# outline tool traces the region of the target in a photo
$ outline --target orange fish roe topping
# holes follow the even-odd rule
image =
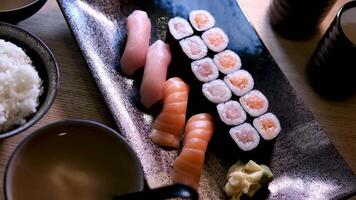
[[[225,54],[223,56],[222,54],[218,61],[219,62],[219,66],[225,68],[231,68],[235,67],[236,63],[237,63],[237,59],[231,55]]]
[[[275,128],[276,130],[276,125],[273,120],[269,119],[261,119],[260,122],[260,124],[262,128],[267,134],[271,134],[274,130]]]
[[[224,38],[221,34],[217,33],[213,33],[213,32],[209,34],[208,37],[209,43],[215,46],[217,46],[224,42]]]
[[[202,13],[199,13],[195,15],[194,19],[196,23],[199,28],[204,28],[202,27],[206,26],[207,23],[209,23],[209,18],[206,14]]]
[[[252,108],[253,109],[262,109],[264,105],[264,103],[263,99],[262,99],[259,97],[255,95],[253,96],[251,96],[245,99],[245,101],[248,107]]]
[[[233,86],[234,86],[240,89],[243,89],[247,87],[249,82],[248,83],[248,79],[245,77],[231,77],[229,80]]]

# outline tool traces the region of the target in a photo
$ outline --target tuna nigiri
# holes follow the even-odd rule
[[[139,68],[145,65],[147,49],[148,49],[151,32],[151,23],[146,12],[137,10],[128,16],[127,23],[127,27],[128,33],[127,42],[125,47],[124,52],[120,61],[122,71],[127,75],[131,75]]]
[[[186,124],[184,140],[184,145],[182,151],[178,157],[175,161],[173,167],[173,179],[175,183],[179,183],[187,185],[197,189],[199,185],[199,182],[203,167],[205,155],[207,148],[209,142],[212,136],[214,129],[213,119],[211,115],[203,113],[204,114],[198,114],[191,117]]]
[[[169,45],[165,43],[160,40],[158,40],[150,46],[148,50],[147,55],[143,78],[140,90],[141,101],[143,105],[147,108],[151,107],[153,104],[162,99],[162,93],[164,85],[166,81],[168,67],[171,61],[171,54],[170,50]]]
[[[161,146],[175,148],[179,148],[179,140],[185,124],[186,118],[187,103],[188,101],[189,86],[185,82],[179,78],[171,78],[164,84],[163,95],[163,109],[156,119],[153,123],[153,127],[151,132],[150,137],[154,143]]]

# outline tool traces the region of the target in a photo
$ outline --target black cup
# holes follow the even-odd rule
[[[288,39],[293,40],[300,40],[305,39],[311,36],[315,33],[317,27],[320,21],[327,12],[331,7],[336,0],[273,0],[270,5],[269,10],[269,16],[270,22],[274,30],[282,36]]]
[[[340,8],[335,19],[334,20],[319,43],[307,67],[307,73],[312,86],[322,95],[328,98],[335,99],[342,99],[353,95],[356,91],[356,43],[355,39],[356,27],[356,1],[351,1]],[[353,29],[354,35],[351,35]]]

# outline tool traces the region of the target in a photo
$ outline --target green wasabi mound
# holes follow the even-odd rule
[[[244,163],[241,161],[236,162],[235,164],[231,166],[228,172],[226,177],[228,181],[225,185],[224,190],[227,196],[231,197],[231,200],[239,200],[244,193],[250,197],[251,197],[260,189],[263,184],[267,184],[273,179],[273,175],[270,169],[265,165],[259,165],[253,161],[251,159],[248,163]]]

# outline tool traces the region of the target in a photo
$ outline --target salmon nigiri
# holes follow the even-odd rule
[[[146,108],[150,108],[153,104],[162,99],[162,93],[164,85],[166,81],[168,67],[171,61],[171,54],[169,45],[160,40],[158,40],[150,46],[148,50],[147,55],[144,72],[143,78],[140,90],[141,102]]]
[[[171,78],[164,83],[163,96],[163,109],[156,119],[153,123],[151,132],[150,137],[154,143],[161,146],[175,148],[179,148],[179,140],[185,124],[189,89],[189,87],[182,79],[175,77],[176,78]]]
[[[146,58],[146,54],[148,49],[151,33],[151,23],[146,12],[139,10],[137,10],[128,16],[127,23],[128,36],[126,45],[122,57],[120,61],[122,70],[125,74],[130,76],[139,68],[145,65]]]
[[[187,185],[197,189],[199,185],[199,182],[203,167],[205,155],[207,148],[209,142],[212,137],[214,130],[213,118],[211,115],[203,113],[204,114],[198,114],[191,117],[186,124],[184,140],[184,145],[182,150],[180,154],[173,164],[173,180],[175,183],[179,183]]]

